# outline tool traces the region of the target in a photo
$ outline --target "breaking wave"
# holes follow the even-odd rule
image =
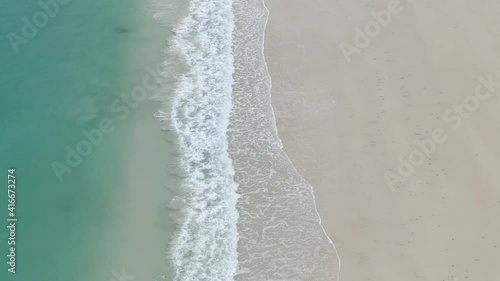
[[[237,228],[238,214],[236,207],[238,198],[233,166],[228,153],[227,131],[232,104],[232,76],[233,72],[232,35],[234,24],[231,0],[190,0],[188,8],[188,14],[174,29],[174,34],[169,44],[168,55],[181,62],[178,67],[184,68],[175,79],[174,96],[163,102],[168,109],[161,109],[156,116],[163,121],[167,120],[171,131],[175,132],[180,166],[175,168],[182,179],[182,184],[177,196],[170,203],[177,226],[177,230],[172,240],[169,254],[175,270],[175,280],[211,280],[218,281],[233,280],[237,267],[237,249],[238,237]],[[157,19],[168,18],[158,12]],[[172,62],[167,60],[164,67],[169,68]]]

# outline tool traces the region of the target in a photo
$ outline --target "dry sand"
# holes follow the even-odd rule
[[[433,280],[500,280],[500,130],[500,87],[477,106],[455,131],[443,117],[447,110],[474,94],[480,76],[493,75],[493,80],[500,81],[500,1],[479,1],[410,1],[402,0],[401,9],[361,53],[353,55],[349,64],[338,45],[343,41],[354,46],[355,26],[362,27],[374,18],[369,12],[387,9],[387,1],[267,0],[270,16],[266,34],[265,52],[273,81],[273,103],[284,148],[301,174],[314,186],[319,210],[325,228],[336,244],[342,261],[340,280],[412,281]],[[434,128],[441,128],[447,137],[423,163],[393,192],[383,176],[388,169],[397,174],[399,154],[405,157],[418,148],[413,141],[431,138]]]

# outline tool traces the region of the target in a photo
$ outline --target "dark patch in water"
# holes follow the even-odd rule
[[[117,27],[113,30],[117,33],[127,33],[132,31],[131,29],[124,27]]]

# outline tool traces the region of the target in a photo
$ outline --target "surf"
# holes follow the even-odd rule
[[[174,34],[170,41],[167,53],[171,58],[165,61],[165,66],[177,64],[177,69],[182,69],[181,74],[176,74],[174,78],[173,96],[164,98],[164,108],[160,110],[160,121],[168,123],[166,127],[175,134],[179,165],[175,170],[182,183],[170,205],[177,228],[170,245],[169,255],[174,267],[176,281],[187,280],[233,280],[238,265],[237,256],[237,245],[238,241],[237,222],[239,217],[236,207],[238,196],[236,192],[238,186],[234,179],[234,171],[228,151],[227,131],[232,104],[233,65],[232,40],[234,21],[232,10],[232,0],[190,0],[188,7],[188,13],[173,30]],[[158,18],[168,18],[160,14]],[[170,112],[168,117],[165,112]]]

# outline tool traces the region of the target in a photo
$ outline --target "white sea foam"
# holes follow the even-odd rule
[[[169,54],[182,62],[184,71],[176,79],[173,97],[164,103],[168,109],[161,109],[159,116],[162,122],[168,119],[172,131],[177,134],[180,168],[182,175],[182,189],[169,206],[178,225],[171,243],[170,257],[173,263],[176,281],[192,280],[220,281],[233,280],[237,267],[237,247],[238,237],[237,228],[238,214],[236,207],[238,198],[233,166],[228,154],[227,130],[232,104],[231,100],[233,67],[232,44],[232,36],[234,25],[231,0],[191,0],[189,4],[189,13],[174,29],[174,35],[170,43]],[[168,17],[157,11],[157,18],[161,20]],[[164,113],[170,110],[170,119]]]
[[[160,109],[156,117],[177,135],[177,145],[180,167],[171,167],[171,172],[182,178],[182,187],[176,190],[177,195],[168,206],[172,211],[172,217],[179,225],[172,241],[170,255],[175,271],[175,281],[193,280],[296,281],[332,281],[338,278],[339,260],[332,241],[326,236],[316,209],[312,188],[297,172],[284,152],[277,131],[270,97],[271,81],[263,54],[263,34],[268,14],[261,0],[206,0],[190,0],[187,15],[174,30],[175,34],[169,44],[169,59],[164,64],[183,74],[173,77],[175,84],[173,97],[165,101],[165,108]],[[174,22],[174,7],[161,4],[163,0],[155,0],[161,12],[156,11],[156,17],[169,25]]]

